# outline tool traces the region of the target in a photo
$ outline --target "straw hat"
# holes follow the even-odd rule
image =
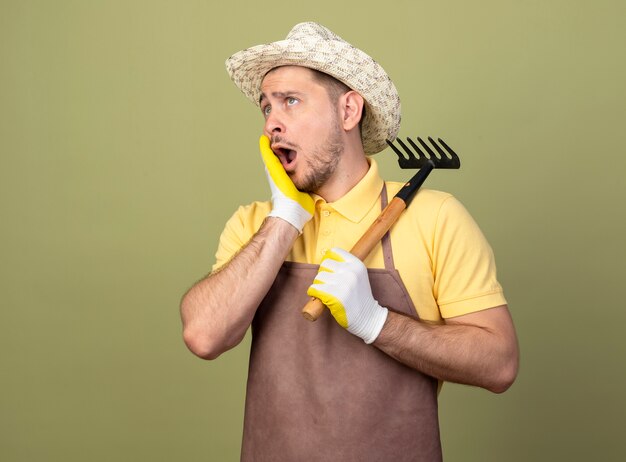
[[[297,65],[315,69],[334,77],[362,95],[366,103],[366,109],[362,127],[362,141],[366,154],[372,154],[382,151],[386,146],[386,139],[395,140],[400,124],[400,100],[396,88],[384,69],[367,54],[351,45],[328,29],[314,22],[306,22],[295,25],[288,35],[286,39],[245,49],[231,56],[226,62],[226,68],[232,80],[253,103],[259,104],[261,83],[267,72],[276,67],[287,65]]]

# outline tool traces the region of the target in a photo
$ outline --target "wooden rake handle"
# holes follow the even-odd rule
[[[350,251],[355,256],[361,260],[365,259],[385,234],[397,220],[407,206],[406,202],[396,196],[389,203],[377,218]],[[310,321],[315,321],[320,317],[324,310],[325,306],[322,301],[315,297],[311,298],[304,307],[302,311],[304,318]]]

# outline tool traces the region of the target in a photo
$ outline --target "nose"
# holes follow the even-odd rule
[[[271,111],[267,117],[265,121],[264,131],[267,136],[271,138],[272,135],[283,134],[285,133],[285,128],[284,124],[281,119],[275,111]]]

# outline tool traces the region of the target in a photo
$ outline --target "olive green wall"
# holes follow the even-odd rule
[[[625,249],[624,166],[626,106],[626,3],[620,0],[572,1],[328,1],[218,2],[206,1],[0,1],[0,459],[4,461],[238,461],[248,343],[209,364],[189,354],[181,340],[178,302],[185,289],[209,270],[222,225],[238,204],[269,197],[256,146],[262,118],[231,83],[222,64],[230,54],[251,45],[283,38],[295,23],[315,19],[374,56],[394,78],[403,100],[402,136],[433,135],[445,138],[462,156],[460,172],[435,172],[427,186],[454,192],[474,215],[495,249],[499,271],[519,333],[523,360],[518,381],[504,396],[455,385],[445,386],[440,399],[444,450],[447,461],[624,460],[626,319],[623,292]],[[389,179],[407,179],[388,150],[377,157]]]

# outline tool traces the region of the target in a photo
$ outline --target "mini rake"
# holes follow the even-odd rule
[[[460,160],[458,156],[442,139],[437,138],[443,149],[429,136],[428,139],[435,151],[419,137],[417,139],[422,148],[409,138],[406,140],[413,150],[400,139],[396,140],[405,153],[401,151],[391,141],[387,140],[388,144],[398,156],[399,165],[403,169],[420,169],[398,192],[350,251],[354,255],[363,261],[401,215],[425,180],[433,169],[460,169]],[[303,316],[310,321],[315,321],[323,313],[325,305],[318,299],[313,296],[302,310]]]
[[[430,148],[428,144],[418,137],[417,139],[423,150],[411,139],[407,137],[407,141],[413,149],[413,152],[399,137],[396,141],[403,148],[404,154],[388,139],[387,143],[398,156],[398,162],[401,169],[411,169],[418,168],[420,169],[395,196],[405,202],[405,208],[409,204],[413,197],[433,169],[460,169],[460,160],[457,154],[440,138],[438,138],[439,143],[443,146],[444,150],[430,137],[427,138],[436,151],[437,154]]]
[[[437,155],[419,136],[417,140],[428,154],[425,154],[415,142],[407,137],[407,142],[413,147],[413,152],[399,137],[396,141],[403,149],[406,154],[406,157],[391,141],[387,140],[388,144],[398,156],[398,163],[402,169],[422,168],[429,163],[433,163],[435,168],[456,169],[460,168],[460,160],[456,153],[440,138],[438,138],[439,143],[444,147],[445,151],[430,137],[427,138],[437,152]]]

